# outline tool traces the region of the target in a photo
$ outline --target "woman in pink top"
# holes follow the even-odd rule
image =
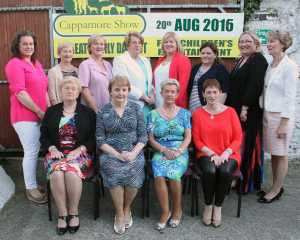
[[[18,136],[24,150],[23,167],[23,171],[26,189],[27,198],[32,201],[38,203],[43,203],[47,202],[46,196],[38,187],[36,179],[36,168],[38,155],[40,147],[39,139],[40,135],[40,121],[43,117],[49,102],[47,91],[48,80],[40,63],[34,57],[37,43],[35,35],[27,30],[22,32],[18,33],[12,43],[11,50],[14,57],[9,61],[5,67],[5,72],[9,83],[10,99],[10,110],[11,122]]]
[[[92,35],[88,40],[88,50],[91,57],[81,63],[79,67],[79,78],[81,82],[82,86],[82,103],[93,109],[97,113],[105,104],[109,102],[109,96],[108,87],[109,83],[112,78],[112,67],[110,63],[102,58],[105,51],[106,42],[104,38],[100,35]]]

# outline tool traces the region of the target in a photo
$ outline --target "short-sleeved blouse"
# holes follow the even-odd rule
[[[106,71],[101,70],[95,60],[91,58],[89,58],[81,63],[79,67],[79,78],[83,87],[88,87],[97,105],[97,108],[100,109],[106,104],[109,102],[109,96],[108,87],[109,83],[112,78],[112,68],[111,64],[107,61],[103,60],[103,61]],[[82,97],[82,102],[85,106],[86,104],[83,98]]]

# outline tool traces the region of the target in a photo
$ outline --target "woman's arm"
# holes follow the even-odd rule
[[[51,105],[54,105],[58,103],[56,99],[55,94],[56,89],[55,86],[56,76],[55,72],[53,68],[51,68],[48,72],[48,92],[49,98]]]
[[[83,87],[82,89],[81,96],[82,96],[84,100],[90,108],[94,110],[95,113],[99,112],[98,111],[97,105],[96,102],[93,97],[88,87]]]
[[[224,65],[220,64],[216,66],[218,67],[218,69],[216,74],[216,78],[219,82],[221,86],[222,92],[222,94],[220,96],[220,101],[223,105],[225,103],[227,96],[228,91],[229,93],[230,83],[229,78],[229,74]]]
[[[36,104],[32,99],[29,94],[28,94],[26,90],[22,90],[16,94],[17,99],[27,108],[33,112],[37,114],[37,116],[41,119],[43,119],[45,112],[42,111]]]

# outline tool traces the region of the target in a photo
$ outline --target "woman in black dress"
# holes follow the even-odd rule
[[[259,105],[259,97],[262,92],[264,84],[264,77],[268,64],[265,58],[260,52],[260,43],[258,37],[254,34],[250,32],[243,32],[240,37],[238,44],[241,57],[232,71],[230,75],[230,89],[227,100],[227,104],[235,109],[240,118],[241,123],[244,135],[242,150],[242,157],[241,170],[244,178],[243,185],[243,190],[245,193],[254,190],[252,189],[260,190],[260,186],[262,181],[262,158],[263,156],[261,148],[262,124],[262,110]]]

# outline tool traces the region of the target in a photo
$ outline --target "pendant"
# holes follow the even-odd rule
[[[210,119],[214,119],[214,115],[210,115]]]

